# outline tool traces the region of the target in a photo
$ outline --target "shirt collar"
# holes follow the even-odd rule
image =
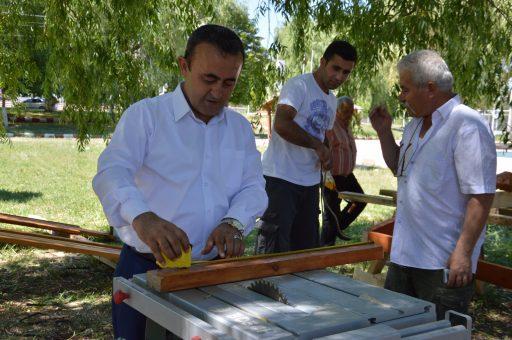
[[[173,98],[172,104],[173,108],[174,120],[177,121],[179,120],[187,114],[191,114],[192,117],[197,120],[183,92],[182,87],[180,82],[175,89],[172,94]],[[221,112],[210,120],[209,124],[218,122],[222,121],[225,117],[225,113],[226,107]]]
[[[455,107],[455,106],[459,105],[463,102],[462,101],[459,95],[456,95],[453,97],[438,108],[434,113],[433,118],[438,115],[444,120],[446,120],[447,119],[449,115]]]

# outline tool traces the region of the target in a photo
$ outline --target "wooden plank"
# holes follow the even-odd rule
[[[492,207],[495,208],[507,208],[512,207],[512,194],[511,192],[501,191],[496,191],[493,202]]]
[[[225,261],[215,261],[196,265],[186,269],[166,269],[150,271],[146,274],[149,286],[161,292],[171,291],[246,280],[254,279],[314,269],[318,269],[350,263],[379,259],[383,258],[382,246],[367,243],[348,246],[337,246],[297,252],[249,257],[238,260]]]
[[[80,244],[91,245],[100,247],[111,248],[121,250],[122,248],[121,246],[91,241],[85,238],[80,238],[78,239],[74,237],[70,239],[66,237],[56,236],[50,234],[36,233],[25,232],[17,230],[13,230],[0,228],[0,231],[7,233],[26,236],[31,236],[48,239],[49,240],[63,241],[67,242]]]
[[[26,233],[1,230],[0,233],[0,242],[34,247],[44,249],[54,249],[74,253],[79,253],[91,255],[96,255],[116,261],[119,259],[120,253],[120,249],[102,244],[96,244],[95,242],[87,243],[80,241],[64,238],[48,235],[38,235]]]
[[[379,191],[379,195],[387,196],[392,197],[396,202],[397,192],[396,190],[386,189],[380,189]]]
[[[78,234],[91,236],[98,237],[103,237],[107,239],[114,240],[114,236],[109,233],[86,229],[84,229],[78,226],[57,222],[37,219],[13,215],[8,214],[0,213],[0,223],[12,224],[42,229],[52,230],[53,231],[67,234],[78,235]]]
[[[370,195],[350,192],[339,192],[338,196],[343,199],[359,202],[363,202],[389,206],[396,206],[396,191],[393,190],[381,189],[380,194],[385,196]],[[499,208],[512,207],[512,193],[507,192],[497,191],[492,206],[494,208]],[[509,216],[490,213],[486,222],[489,224],[494,224],[506,226],[512,226],[512,216]]]
[[[483,260],[479,260],[476,273],[476,278],[479,280],[494,284],[507,289],[512,289],[512,268],[503,266],[498,264],[491,263]]]
[[[115,270],[118,260],[114,260],[105,258],[100,256],[92,255],[91,255],[99,261]],[[73,235],[72,239],[75,240],[90,241],[84,237],[80,235]],[[117,248],[118,246],[120,250],[121,249],[123,248],[120,246],[113,245],[111,246]]]
[[[512,268],[491,263],[480,259],[477,266],[476,279],[479,280],[497,285],[505,288],[512,289]],[[378,225],[374,226],[368,234],[368,238],[381,246],[382,246],[384,253],[389,253],[391,249],[393,226],[393,220],[389,220]]]
[[[488,224],[492,224],[506,226],[512,226],[512,216],[509,216],[497,214],[489,214],[487,221]]]
[[[351,201],[358,202],[363,202],[376,204],[390,206],[396,206],[396,203],[394,199],[386,196],[370,195],[351,192],[344,191],[337,194],[339,198]]]

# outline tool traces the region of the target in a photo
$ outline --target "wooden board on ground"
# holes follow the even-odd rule
[[[195,265],[186,269],[167,269],[147,271],[147,279],[149,286],[158,291],[165,292],[226,283],[260,278],[328,267],[345,264],[383,258],[383,251],[381,247],[372,243],[366,243],[347,246],[337,246],[311,250],[269,255],[263,255],[227,260],[214,261]]]
[[[49,235],[30,233],[10,230],[0,229],[0,242],[28,246],[45,249],[54,249],[66,252],[87,254],[100,256],[114,261],[118,261],[122,247],[112,245],[104,244],[96,242],[72,239]]]
[[[93,230],[85,229],[75,225],[66,224],[58,222],[37,219],[1,213],[0,214],[0,223],[3,223],[30,227],[55,231],[55,232],[64,234],[75,235],[82,235],[105,238],[110,240],[114,240],[114,236],[110,233],[97,231]]]

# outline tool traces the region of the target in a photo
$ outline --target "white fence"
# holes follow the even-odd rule
[[[491,127],[495,135],[500,135],[505,128],[510,132],[512,129],[512,109],[507,109],[509,110],[504,110],[504,114],[503,119],[499,119],[499,110],[479,110],[480,114],[485,118]]]
[[[501,135],[506,126],[508,131],[512,131],[512,109],[504,110],[504,114],[503,119],[499,119],[499,110],[490,109],[486,110],[477,110],[487,122],[492,129],[495,135]],[[410,121],[411,117],[396,117],[394,124],[401,124],[402,128],[406,123]],[[363,117],[361,121],[364,124],[370,124],[369,117]]]

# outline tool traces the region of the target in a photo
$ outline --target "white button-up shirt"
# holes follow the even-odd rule
[[[225,108],[207,124],[195,117],[186,100],[180,85],[174,92],[138,102],[129,107],[120,119],[110,142],[99,158],[97,175],[93,178],[93,187],[100,200],[109,223],[116,228],[122,241],[142,252],[151,252],[148,246],[141,241],[131,225],[133,219],[142,213],[152,211],[162,218],[173,223],[186,232],[192,247],[193,259],[210,259],[217,255],[216,249],[203,257],[200,253],[210,234],[224,217],[235,218],[245,226],[244,234],[248,234],[254,226],[254,222],[266,209],[267,201],[260,157],[255,145],[255,141],[251,125],[244,117],[229,108]]]
[[[401,145],[399,162],[397,170],[398,182],[397,207],[391,254],[391,261],[400,265],[426,269],[439,269],[446,268],[447,262],[456,245],[461,233],[469,195],[474,194],[494,193],[496,186],[496,154],[493,134],[489,126],[476,111],[462,104],[459,97],[455,96],[435,111],[432,116],[432,125],[423,138],[418,138],[423,118],[415,118],[405,128]],[[475,246],[472,258],[472,271],[476,271],[477,261],[485,233],[485,228]]]

